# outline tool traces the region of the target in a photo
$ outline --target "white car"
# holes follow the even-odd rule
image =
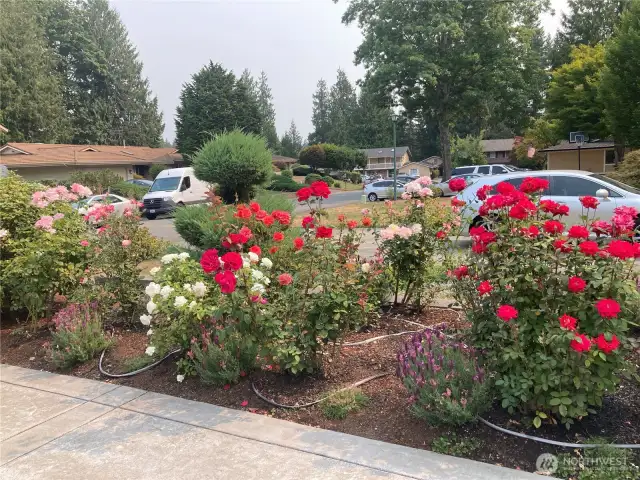
[[[444,181],[433,185],[433,187],[438,188],[442,191],[442,197],[454,196],[454,194],[449,187],[448,181]],[[465,175],[460,175],[451,177],[451,179],[458,178],[464,178],[468,186],[475,182],[477,178],[481,177],[483,175],[473,174],[469,174]]]
[[[597,197],[600,203],[596,211],[596,217],[601,220],[610,221],[616,207],[625,206],[635,207],[640,212],[640,190],[609,178],[600,174],[582,171],[564,170],[547,170],[541,171],[514,172],[502,175],[484,176],[476,180],[474,184],[462,191],[457,197],[472,207],[469,216],[465,219],[471,227],[482,220],[476,213],[482,202],[477,199],[477,190],[486,185],[494,186],[501,182],[507,182],[519,187],[523,180],[528,177],[544,178],[550,182],[549,188],[544,192],[542,199],[549,199],[561,204],[566,204],[570,210],[568,217],[562,218],[565,225],[581,224],[582,206],[578,198],[585,196]],[[636,228],[640,227],[640,215],[636,220]]]
[[[78,202],[73,205],[74,207],[79,209],[82,208],[86,209],[99,204],[109,204],[114,206],[114,212],[121,214],[123,214],[126,208],[132,208],[136,206],[132,201],[126,198],[110,193],[111,194],[94,195]]]
[[[389,198],[393,198],[393,187],[394,183],[393,180],[380,180],[368,184],[364,186],[364,193],[368,201],[373,202],[383,199]],[[401,182],[397,182],[397,193],[398,199],[404,191],[405,184]]]

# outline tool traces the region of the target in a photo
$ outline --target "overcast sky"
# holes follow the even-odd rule
[[[279,135],[283,134],[293,118],[304,139],[311,130],[312,95],[320,78],[324,78],[330,85],[334,82],[337,68],[341,67],[353,82],[363,76],[363,69],[353,64],[353,53],[359,44],[362,36],[356,26],[345,27],[341,22],[341,16],[346,6],[344,0],[336,4],[329,0],[109,0],[119,13],[128,30],[130,39],[137,47],[153,92],[158,98],[165,122],[165,137],[173,142],[175,134],[174,116],[182,85],[208,61],[218,62],[238,75],[247,67],[257,76],[263,69],[268,76],[276,111],[276,125]],[[547,32],[555,32],[559,22],[559,14],[554,17],[546,15],[543,20]],[[555,10],[566,8],[566,0],[551,0]]]

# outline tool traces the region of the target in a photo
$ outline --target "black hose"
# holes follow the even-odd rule
[[[112,374],[105,371],[102,366],[103,358],[105,354],[106,350],[107,349],[103,350],[99,360],[99,369],[100,373],[108,377],[113,378],[117,378],[130,377],[143,372],[152,368],[158,365],[171,356],[181,351],[183,349],[178,349],[171,352],[161,359],[155,362],[140,369],[131,372],[120,374]]]

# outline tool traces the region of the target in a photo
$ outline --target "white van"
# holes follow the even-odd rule
[[[179,206],[206,202],[207,198],[206,193],[211,189],[210,185],[197,179],[192,168],[175,168],[165,170],[159,173],[153,183],[148,192],[143,198],[143,212],[146,217],[151,220],[156,218],[158,214],[169,213]]]

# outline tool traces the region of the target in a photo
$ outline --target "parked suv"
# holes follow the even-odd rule
[[[481,165],[467,166],[457,167],[453,169],[451,176],[455,176],[471,174],[486,175],[491,175],[504,174],[522,170],[510,165],[498,164],[494,164],[492,165]]]

